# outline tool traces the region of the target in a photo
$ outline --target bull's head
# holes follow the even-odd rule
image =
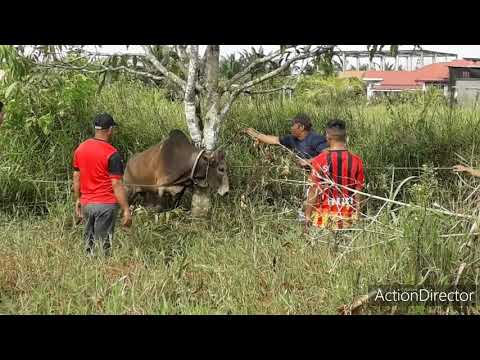
[[[215,151],[215,152],[208,154],[204,152],[199,159],[196,167],[194,171],[194,179],[197,186],[204,187],[208,187],[222,196],[226,194],[229,190],[229,182],[227,172],[227,165],[225,159],[225,154],[221,151]]]

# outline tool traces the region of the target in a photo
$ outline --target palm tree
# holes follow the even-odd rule
[[[333,51],[330,51],[314,58],[313,57],[313,61],[305,67],[304,72],[306,74],[312,74],[318,72],[326,76],[330,76],[335,74],[337,72],[342,71],[343,67],[343,61],[339,56],[335,55]]]
[[[228,56],[222,56],[220,60],[220,75],[225,78],[230,80],[233,76],[244,68],[244,66],[240,60],[236,58],[236,54],[231,54]]]

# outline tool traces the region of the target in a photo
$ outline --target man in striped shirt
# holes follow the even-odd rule
[[[346,127],[344,121],[335,119],[330,121],[327,125],[326,135],[329,148],[315,157],[312,161],[313,170],[310,179],[312,183],[308,191],[305,215],[305,227],[312,225],[321,228],[337,229],[349,227],[357,217],[360,203],[360,196],[348,189],[362,190],[365,183],[362,159],[346,149]]]

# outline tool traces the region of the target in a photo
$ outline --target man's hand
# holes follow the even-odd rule
[[[453,171],[456,172],[464,172],[471,173],[472,171],[472,169],[468,167],[466,167],[462,165],[456,165],[453,167]]]
[[[80,172],[77,170],[73,172],[73,190],[75,197],[76,200],[75,205],[75,209],[76,221],[77,225],[81,223],[83,219],[83,215],[82,208],[80,201],[81,194],[80,191]]]
[[[259,132],[252,128],[247,128],[242,131],[251,137],[255,140],[257,144],[261,142],[262,143],[272,145],[279,145],[280,143],[280,139],[278,136],[270,135],[266,135]]]
[[[309,161],[304,159],[298,159],[297,162],[298,165],[303,168],[310,168],[311,165]]]
[[[465,172],[475,177],[480,177],[480,170],[476,170],[472,168],[463,166],[464,165],[457,165],[453,167],[453,171],[456,172]]]
[[[129,209],[129,208],[123,210],[122,222],[122,226],[129,228],[132,224],[132,218],[131,213]]]
[[[122,226],[126,227],[130,227],[132,223],[132,218],[128,203],[127,194],[124,186],[121,179],[114,178],[110,181],[112,181],[112,185],[115,196],[122,210]]]
[[[259,134],[255,129],[251,128],[246,128],[245,130],[244,128],[244,133],[245,133],[253,138],[253,139],[258,140],[258,136]]]
[[[75,205],[75,214],[78,220],[77,223],[78,225],[82,220],[83,222],[83,217],[82,206],[80,202],[80,199],[77,199]]]

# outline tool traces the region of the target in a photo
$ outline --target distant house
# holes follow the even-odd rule
[[[429,87],[437,87],[443,89],[445,96],[448,96],[449,91],[452,92],[456,85],[454,78],[457,79],[459,72],[451,69],[470,69],[468,70],[462,70],[464,74],[470,74],[470,85],[472,85],[471,78],[478,78],[480,81],[480,62],[472,60],[461,59],[449,62],[441,63],[437,63],[425,66],[413,71],[346,71],[338,75],[341,77],[355,77],[364,81],[367,86],[367,99],[379,94],[408,91],[424,91]]]
[[[451,96],[451,100],[455,100],[460,104],[464,104],[471,103],[478,104],[480,99],[480,61],[473,64],[463,65],[455,65],[449,66],[449,88]]]

